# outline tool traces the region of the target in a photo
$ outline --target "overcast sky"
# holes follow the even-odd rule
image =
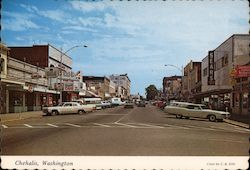
[[[102,1],[56,0],[3,0],[2,5],[2,40],[8,46],[29,46],[43,44],[50,44],[59,49],[62,47],[64,52],[73,46],[83,44],[88,45],[88,48],[76,48],[67,54],[73,58],[73,71],[82,70],[84,75],[103,76],[113,74],[122,74],[127,73],[131,81],[131,93],[136,93],[145,94],[145,88],[151,84],[155,84],[158,88],[162,87],[162,80],[164,76],[181,75],[180,69],[187,64],[190,60],[196,61],[200,61],[207,55],[208,51],[214,49],[233,34],[247,34],[249,29],[248,19],[249,13],[248,2],[243,0],[233,1],[229,0],[179,1],[141,1],[110,1],[106,0]],[[165,68],[164,64],[172,64],[179,68],[169,66]]]

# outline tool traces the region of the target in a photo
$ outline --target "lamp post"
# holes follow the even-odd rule
[[[63,65],[62,60],[63,55],[65,55],[70,51],[75,48],[80,47],[88,48],[87,47],[89,46],[85,45],[78,45],[74,46],[70,48],[66,51],[64,52],[63,52],[61,47],[60,53],[61,51],[60,62],[60,96],[59,103],[62,103],[62,94],[63,90],[62,83],[62,63]]]

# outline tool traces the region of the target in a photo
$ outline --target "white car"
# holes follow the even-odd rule
[[[209,121],[213,121],[219,120],[221,121],[230,117],[230,113],[229,112],[219,111],[209,109],[204,105],[200,104],[196,104],[184,102],[172,102],[164,108],[164,111],[167,113],[176,115],[176,118],[180,118],[179,119],[183,117],[189,118],[190,117],[202,118],[209,119]]]
[[[105,108],[110,108],[111,106],[111,102],[107,101],[101,101],[100,104],[98,104],[96,105],[104,109]]]
[[[58,105],[59,106],[47,107],[43,108],[43,112],[47,114],[48,115],[68,114],[67,113],[69,114],[72,113],[82,114],[84,113],[93,111],[93,108],[85,105],[81,105],[80,103],[74,102],[64,102]]]

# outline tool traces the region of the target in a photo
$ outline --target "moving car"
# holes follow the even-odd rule
[[[129,102],[127,102],[124,104],[124,108],[134,108],[134,106],[133,102],[128,101]]]
[[[73,113],[82,114],[84,113],[93,111],[93,108],[85,105],[81,105],[80,103],[74,102],[64,102],[58,105],[59,106],[47,107],[43,108],[43,112],[47,114],[48,115],[54,115],[65,114],[69,113],[67,114]]]
[[[212,110],[207,108],[208,107],[202,104],[196,104],[184,102],[172,102],[164,108],[164,111],[170,114],[173,114],[177,116],[175,117],[180,119],[183,117],[189,118],[190,117],[202,118],[209,119],[209,121],[215,122],[217,120],[221,121],[230,117],[230,113],[228,112]]]
[[[140,102],[136,105],[139,107],[146,107],[146,103],[143,101],[138,101]]]

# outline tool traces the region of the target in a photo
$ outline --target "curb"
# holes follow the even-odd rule
[[[239,122],[233,120],[229,120],[225,119],[224,122],[230,124],[238,126],[243,128],[250,129],[250,126],[247,124]]]

